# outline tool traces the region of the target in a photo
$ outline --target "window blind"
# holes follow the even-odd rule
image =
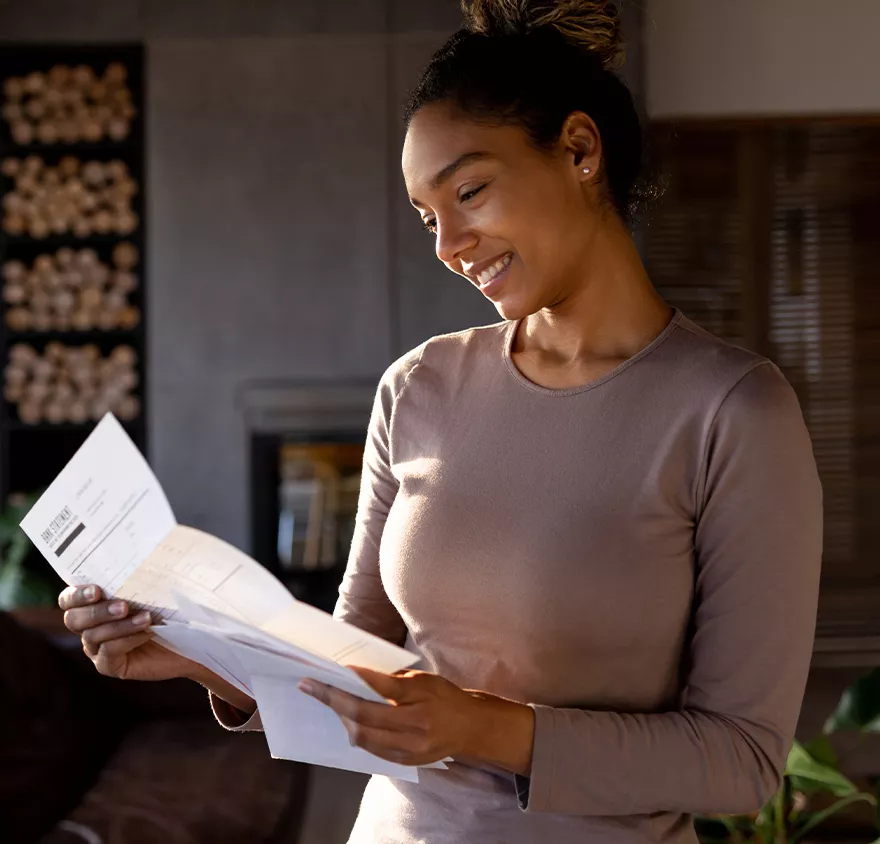
[[[813,442],[824,491],[825,547],[822,591],[841,590],[859,598],[848,602],[848,623],[858,624],[880,608],[880,508],[880,183],[880,125],[852,124],[837,120],[656,123],[650,130],[654,165],[667,190],[648,220],[643,239],[646,262],[654,283],[667,300],[715,335],[770,356],[781,368],[797,392]]]

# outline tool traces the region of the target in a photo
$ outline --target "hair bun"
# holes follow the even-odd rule
[[[605,69],[611,70],[621,66],[625,59],[625,46],[616,5],[608,0],[461,0],[467,27],[471,32],[488,35],[524,35],[546,28],[552,28],[572,44],[597,56]]]

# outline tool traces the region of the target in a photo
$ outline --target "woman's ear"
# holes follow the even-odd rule
[[[602,158],[601,138],[593,119],[583,112],[574,112],[566,118],[560,137],[560,142],[567,159],[575,170],[580,181],[591,181],[595,179],[599,171]]]

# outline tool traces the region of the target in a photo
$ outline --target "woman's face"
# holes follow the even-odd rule
[[[504,319],[515,319],[562,304],[581,284],[593,234],[604,211],[596,191],[585,188],[595,180],[601,157],[597,133],[589,118],[570,118],[554,151],[537,150],[520,127],[487,127],[457,115],[444,103],[424,106],[411,121],[403,149],[403,170],[409,196],[428,230],[434,233],[437,257],[452,271],[470,280],[495,306]]]

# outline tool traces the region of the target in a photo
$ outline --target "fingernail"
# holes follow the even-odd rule
[[[145,626],[149,624],[151,620],[150,612],[144,611],[139,613],[134,617],[133,621],[136,626]]]
[[[312,682],[307,680],[302,680],[298,685],[299,689],[306,694],[313,696],[316,694],[317,690],[316,686]]]
[[[126,611],[126,607],[125,603],[120,601],[121,602],[115,602],[110,605],[109,610],[110,613],[115,616],[120,616],[124,615]]]
[[[93,586],[86,586],[83,591],[83,595],[86,600],[91,601],[96,598],[96,588]]]

